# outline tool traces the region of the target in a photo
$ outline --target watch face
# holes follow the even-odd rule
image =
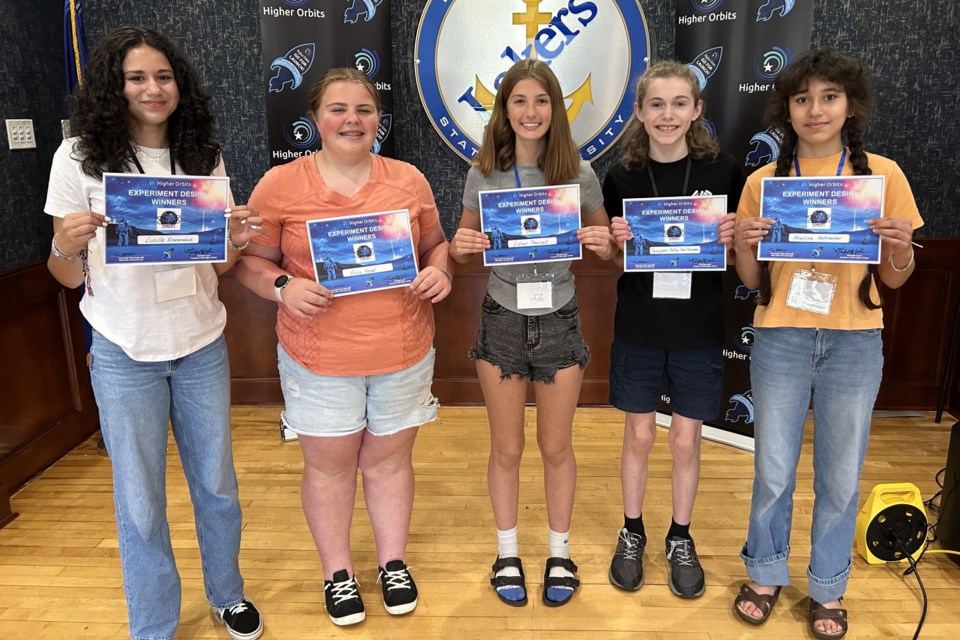
[[[285,287],[289,280],[290,280],[290,276],[286,274],[283,274],[276,279],[274,283],[275,288],[280,288]]]

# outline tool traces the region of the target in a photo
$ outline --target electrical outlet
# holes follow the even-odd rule
[[[6,126],[9,150],[36,149],[36,141],[34,132],[32,119],[6,119]]]

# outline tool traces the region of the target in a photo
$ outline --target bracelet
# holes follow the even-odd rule
[[[451,274],[446,271],[447,270],[440,269],[441,273],[443,273],[448,279],[452,284],[452,278]]]
[[[894,262],[892,252],[889,256],[888,260],[891,267],[895,272],[901,273],[906,271],[910,269],[910,267],[914,265],[914,258],[915,254],[911,246],[911,251],[909,260],[907,264],[902,268],[897,267]]]
[[[244,244],[237,246],[233,241],[230,232],[229,225],[227,225],[226,232],[227,243],[230,249],[237,251],[241,251],[247,248],[250,243],[250,240],[247,240]]]
[[[75,256],[62,253],[57,246],[55,241],[56,235],[55,233],[51,241],[51,250],[55,257],[59,259],[66,260],[73,260]]]

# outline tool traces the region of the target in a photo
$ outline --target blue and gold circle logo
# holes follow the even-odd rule
[[[647,66],[650,47],[648,24],[639,3],[635,0],[428,0],[417,32],[415,58],[416,79],[420,96],[429,119],[446,144],[468,162],[476,155],[502,76],[512,64],[527,58],[537,58],[551,65],[563,89],[573,138],[583,158],[591,161],[606,152],[620,137],[632,113],[634,85]]]

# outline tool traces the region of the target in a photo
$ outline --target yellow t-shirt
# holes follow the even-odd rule
[[[882,309],[870,310],[860,300],[858,289],[868,267],[863,264],[770,261],[769,265],[771,280],[771,299],[768,305],[758,305],[755,312],[754,327],[791,327],[851,330],[881,328],[883,324]],[[885,175],[884,215],[909,219],[914,230],[923,225],[907,179],[897,164],[888,158],[867,153],[868,163],[873,175]],[[786,301],[793,275],[798,270],[808,270],[815,264],[816,271],[837,276],[837,286],[829,314],[820,314],[787,306]],[[760,215],[761,179],[774,176],[775,164],[771,163],[758,170],[747,179],[737,212],[737,221]],[[829,157],[800,160],[801,176],[835,176],[841,155],[839,153]],[[842,175],[855,175],[848,153]],[[871,298],[875,301],[879,299],[875,284],[871,283]]]
[[[371,154],[372,163],[369,181],[353,196],[348,198],[328,188],[321,176],[311,155],[269,170],[254,189],[248,204],[263,217],[263,232],[252,241],[267,247],[281,247],[283,255],[281,265],[286,272],[296,277],[315,279],[306,226],[306,220],[407,209],[409,213],[414,247],[418,249],[420,237],[440,226],[439,217],[431,189],[424,176],[411,164]],[[278,339],[287,354],[306,369],[327,376],[362,376],[398,371],[419,362],[433,345],[434,321],[431,301],[420,299],[404,287],[337,298],[327,312],[305,320],[296,319],[284,305],[280,305],[277,320]]]

